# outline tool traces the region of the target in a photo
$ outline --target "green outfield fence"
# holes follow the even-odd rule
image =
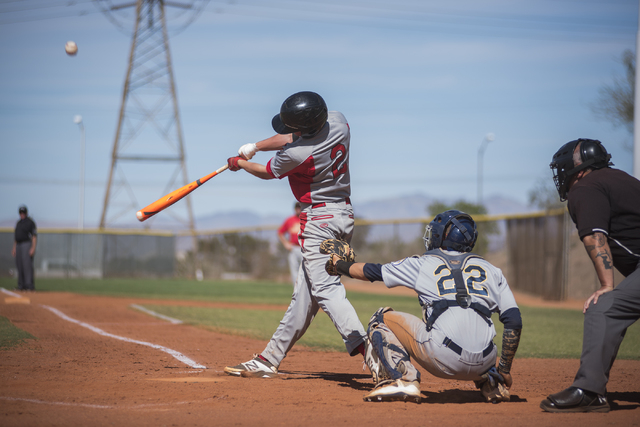
[[[35,263],[36,277],[178,277],[201,280],[239,279],[289,281],[286,253],[277,239],[277,225],[217,230],[200,230],[195,233],[140,230],[109,230],[40,229]],[[550,300],[581,299],[591,294],[598,286],[597,277],[565,208],[551,211],[512,215],[475,215],[481,237],[474,249],[503,271],[513,289]],[[357,254],[357,261],[384,263],[424,252],[423,235],[424,227],[432,218],[410,218],[405,219],[371,220],[357,219],[352,244]],[[0,275],[6,276],[15,275],[15,265],[11,253],[14,229],[0,228]]]

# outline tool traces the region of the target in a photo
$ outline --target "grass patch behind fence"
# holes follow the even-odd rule
[[[284,306],[289,304],[292,292],[292,285],[267,282],[204,281],[198,282],[181,280],[139,279],[110,279],[98,280],[76,279],[38,279],[35,286],[39,292],[56,291],[95,295],[149,298],[228,302],[247,304],[268,304]],[[548,358],[580,358],[583,328],[583,316],[580,310],[555,309],[521,306],[524,327],[517,357]],[[146,304],[146,308],[197,326],[225,333],[250,337],[267,341],[276,329],[284,312],[280,310],[271,310],[189,307]],[[386,306],[421,317],[421,310],[416,297],[404,296],[371,294],[349,291],[348,296],[365,328],[372,313],[381,306]],[[297,344],[325,350],[345,351],[342,341],[328,317],[320,311],[306,334]],[[628,331],[619,351],[618,358],[640,360],[640,324],[634,324]],[[501,345],[502,324],[493,316],[497,334],[495,341],[500,349]],[[15,279],[0,279],[0,286],[11,290],[15,285]]]

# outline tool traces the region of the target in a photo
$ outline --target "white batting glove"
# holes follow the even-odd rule
[[[256,143],[249,143],[241,146],[239,150],[238,149],[238,154],[247,160],[250,160],[255,154],[258,151]]]

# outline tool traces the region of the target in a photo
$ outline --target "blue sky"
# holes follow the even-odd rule
[[[526,204],[528,192],[540,178],[550,177],[549,160],[560,145],[577,137],[599,138],[612,154],[616,167],[632,172],[631,153],[623,148],[632,136],[595,117],[590,106],[598,97],[598,90],[624,72],[619,58],[625,49],[635,50],[639,2],[624,0],[455,1],[395,1],[211,0],[195,22],[170,39],[190,182],[218,168],[244,144],[271,136],[271,119],[286,96],[301,90],[314,90],[324,97],[330,109],[343,111],[352,129],[351,166],[352,198],[357,213],[357,203],[401,195],[420,193],[443,199],[477,200],[477,151],[487,133],[496,134],[484,156],[484,196],[501,194]],[[17,206],[27,203],[34,218],[44,223],[74,226],[78,220],[80,161],[80,132],[72,117],[82,115],[86,131],[85,227],[97,227],[102,210],[131,38],[116,28],[91,2],[79,0],[71,6],[53,8],[48,12],[29,8],[43,0],[0,1],[0,7],[0,131],[0,192],[0,222],[17,220]],[[261,181],[243,172],[224,172],[191,195],[195,217],[240,210],[289,215],[293,201],[287,181]],[[140,208],[166,193],[167,174],[150,174],[135,184]],[[76,58],[64,54],[65,41],[74,40],[80,48]],[[254,160],[265,164],[273,153],[259,153]],[[14,4],[26,5],[26,12],[7,12]],[[133,210],[127,221],[136,223]]]

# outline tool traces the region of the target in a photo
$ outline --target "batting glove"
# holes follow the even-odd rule
[[[256,153],[258,151],[256,143],[248,143],[250,144],[246,144],[242,145],[238,151],[238,154],[245,159],[248,160],[252,159],[252,158]]]
[[[228,164],[229,170],[233,171],[237,171],[241,169],[241,168],[238,163],[239,160],[244,160],[243,158],[239,156],[235,156],[235,157],[228,158]]]

